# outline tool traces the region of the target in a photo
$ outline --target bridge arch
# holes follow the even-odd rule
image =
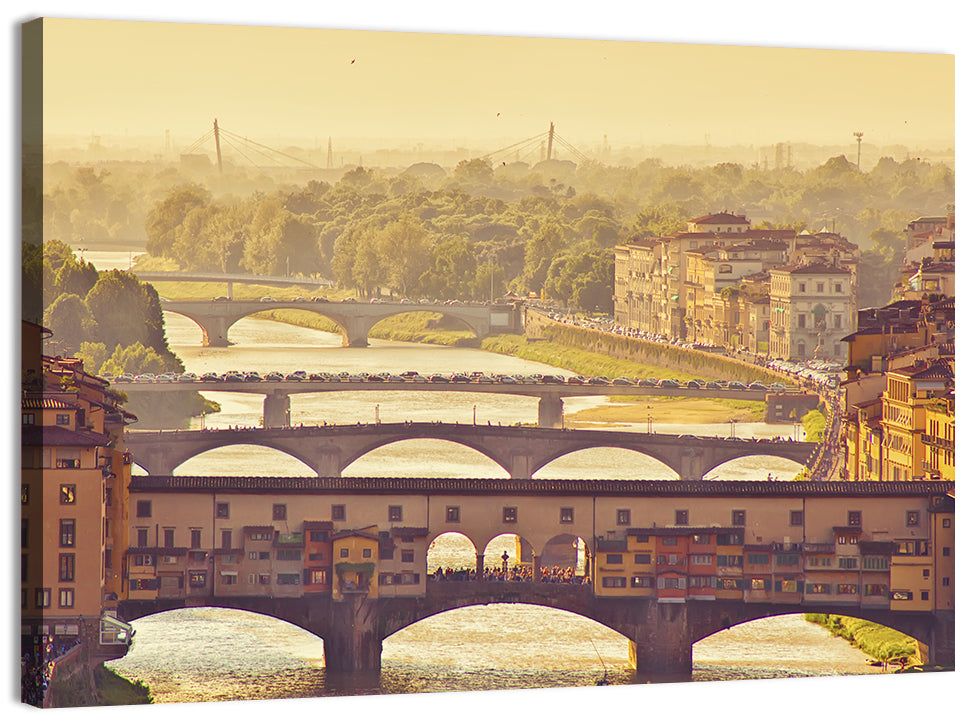
[[[436,437],[429,435],[421,436],[414,438],[400,433],[396,436],[375,439],[371,442],[357,448],[343,456],[343,472],[356,462],[362,460],[365,456],[392,446],[429,441],[463,447],[477,453],[493,463],[504,472],[506,479],[511,475],[511,466],[493,450],[478,442],[474,442],[469,438],[461,438],[457,439]],[[458,471],[458,468],[435,469],[440,475],[452,477],[459,477],[459,473],[453,473],[449,471]],[[464,477],[479,476],[477,469]],[[419,475],[424,475],[424,471],[420,471]]]
[[[568,478],[583,479],[595,478],[607,480],[645,478],[657,480],[678,480],[679,474],[667,461],[659,459],[658,455],[641,450],[614,446],[596,445],[570,450],[566,450],[544,464],[533,474],[533,478],[542,479]],[[639,461],[639,471],[634,463]]]
[[[466,534],[458,531],[440,531],[429,537],[426,558],[427,573],[431,575],[437,568],[470,569],[475,569],[477,560],[478,548],[475,542]]]
[[[211,316],[201,311],[193,312],[167,304],[163,307],[164,312],[175,314],[191,320],[202,330],[202,346],[228,346],[228,332],[238,321],[266,310],[287,309],[302,311],[321,316],[335,324],[346,341],[349,337],[350,330],[342,319],[329,312],[324,312],[324,303],[319,307],[306,307],[306,303],[287,303],[280,301],[271,304],[270,308],[258,307],[252,307],[247,310],[215,316]]]
[[[183,460],[173,467],[172,475],[241,475],[245,476],[252,475],[252,468],[261,463],[269,463],[273,476],[305,476],[315,474],[314,459],[289,448],[278,448],[269,443],[257,443],[247,441],[227,446],[221,446],[200,451]],[[215,473],[208,468],[208,464],[217,465],[218,469]],[[200,465],[196,471],[191,467],[196,464]],[[265,450],[270,451],[270,457],[264,454]]]
[[[623,446],[614,446],[602,445],[588,438],[587,439],[573,442],[564,447],[551,450],[546,454],[532,459],[532,475],[545,478],[551,475],[548,471],[540,473],[547,466],[556,461],[577,453],[604,451],[616,451],[621,454],[630,453],[654,460],[666,467],[664,474],[672,474],[671,480],[678,480],[681,474],[676,470],[674,460],[669,453],[663,453],[660,449],[648,448],[634,448]],[[635,477],[644,477],[659,478],[659,476],[642,476],[638,473]],[[627,477],[624,472],[617,477]],[[654,469],[659,470],[655,464]]]
[[[708,480],[722,479],[729,480],[765,480],[761,476],[772,472],[775,479],[790,480],[807,466],[799,461],[782,455],[765,453],[743,455],[725,460],[706,470],[704,477]],[[750,470],[749,466],[760,466],[759,471]],[[728,472],[727,466],[732,467]]]
[[[454,312],[446,311],[434,306],[429,310],[414,304],[406,308],[398,308],[372,317],[367,332],[371,331],[374,327],[383,321],[401,315],[428,314],[456,322],[462,330],[470,331],[475,337],[480,337],[486,334],[478,324],[472,322],[467,318]]]

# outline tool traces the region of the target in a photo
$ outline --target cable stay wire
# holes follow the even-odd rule
[[[191,154],[197,151],[202,147],[204,143],[213,138],[214,134],[213,129],[204,134],[185,150],[181,154]]]
[[[262,149],[275,155],[282,157],[313,169],[319,169],[319,166],[316,166],[309,162],[279,150],[270,147],[239,135],[223,128],[220,128],[220,133],[222,137],[227,136],[251,146]]]

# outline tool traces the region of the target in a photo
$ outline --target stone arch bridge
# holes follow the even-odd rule
[[[513,426],[467,425],[435,423],[396,423],[392,424],[342,425],[263,429],[257,428],[189,431],[131,431],[126,434],[128,448],[139,466],[152,475],[169,475],[182,463],[206,451],[230,445],[255,445],[279,450],[303,462],[321,477],[338,477],[354,461],[377,448],[403,440],[432,439],[451,441],[475,450],[494,461],[513,478],[527,479],[551,461],[576,451],[602,447],[613,447],[636,451],[664,463],[685,480],[701,480],[715,467],[733,459],[756,455],[774,456],[806,464],[817,444],[805,442],[742,439],[592,430],[570,430]]]
[[[166,301],[161,302],[162,310],[182,315],[194,321],[202,330],[204,346],[225,347],[229,345],[228,332],[231,326],[244,317],[267,310],[290,309],[311,311],[330,319],[342,330],[344,345],[352,347],[366,347],[368,343],[368,332],[379,321],[402,313],[421,312],[439,313],[458,320],[468,329],[480,337],[493,333],[520,333],[523,329],[522,312],[518,306],[507,304],[473,305],[454,305],[395,303],[323,303],[308,301],[281,300],[264,302],[220,300],[204,301]]]

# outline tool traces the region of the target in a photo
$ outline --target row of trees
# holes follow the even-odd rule
[[[842,155],[810,170],[768,169],[725,163],[700,168],[666,167],[652,159],[628,168],[553,160],[537,164],[511,163],[494,166],[482,159],[465,160],[450,171],[424,162],[399,173],[358,167],[333,184],[314,179],[302,185],[283,184],[263,175],[212,176],[207,186],[189,182],[171,167],[152,175],[141,166],[136,184],[127,168],[110,171],[56,169],[57,187],[44,190],[45,231],[99,238],[95,226],[133,233],[133,221],[140,216],[148,252],[186,269],[325,276],[366,296],[384,288],[401,296],[484,298],[510,291],[542,292],[588,311],[611,309],[612,287],[604,272],[614,244],[634,235],[664,235],[683,228],[688,218],[725,209],[745,213],[756,225],[840,232],[870,253],[873,288],[886,288],[900,261],[895,242],[911,218],[940,213],[953,201],[954,173],[949,167],[916,159],[882,158],[870,171],[860,172]]]
[[[46,354],[81,358],[89,372],[100,375],[183,372],[184,366],[168,346],[159,299],[153,286],[139,282],[134,275],[118,270],[99,272],[89,263],[80,262],[70,247],[59,241],[53,240],[41,245],[23,243],[23,279],[26,319],[40,323],[52,332],[42,348]],[[194,392],[175,392],[154,400],[133,393],[127,404],[127,409],[141,418],[145,426],[169,427],[203,411],[213,410],[215,406]]]

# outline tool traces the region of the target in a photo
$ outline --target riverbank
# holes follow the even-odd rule
[[[65,708],[99,706],[143,705],[153,703],[151,692],[145,684],[139,681],[133,682],[100,664],[93,671],[92,676],[89,672],[72,674],[63,681],[59,682],[55,678],[49,691],[51,704],[51,708]]]
[[[805,614],[806,621],[825,627],[832,635],[843,638],[866,654],[875,661],[900,666],[912,666],[926,663],[921,647],[914,639],[897,631],[865,620],[830,614]]]

